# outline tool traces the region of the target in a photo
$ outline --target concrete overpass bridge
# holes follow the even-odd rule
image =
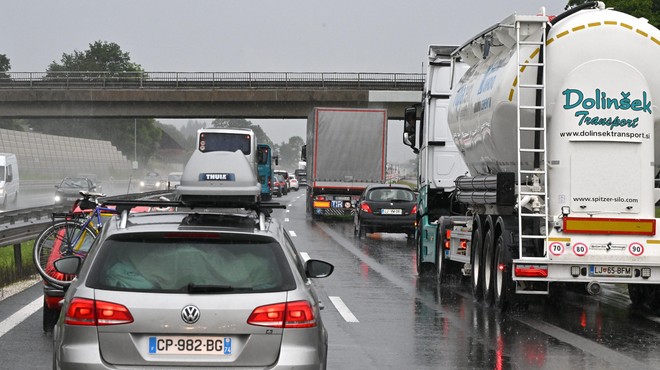
[[[88,118],[92,117],[135,118],[252,118],[256,119],[305,118],[314,106],[337,107],[386,108],[390,119],[402,119],[405,106],[420,102],[424,83],[424,74],[418,73],[271,72],[58,72],[0,72],[0,118]]]

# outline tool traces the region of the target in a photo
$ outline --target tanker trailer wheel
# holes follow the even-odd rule
[[[638,307],[642,306],[645,300],[644,293],[645,290],[642,284],[628,284],[628,288],[629,296],[633,306]]]
[[[500,311],[505,311],[515,303],[515,284],[512,278],[512,260],[511,251],[509,250],[507,241],[504,236],[506,231],[502,230],[495,243],[495,257],[493,281],[493,306]]]
[[[486,233],[483,244],[482,263],[482,293],[483,301],[488,305],[493,305],[493,286],[495,270],[495,240],[493,226],[491,225]]]
[[[437,233],[436,238],[436,260],[435,267],[436,265],[435,275],[438,284],[442,283],[447,280],[450,273],[449,269],[450,263],[445,257],[444,249],[445,241],[446,231],[450,224],[450,221],[445,219],[444,217],[441,217],[438,223]]]
[[[482,255],[483,249],[482,247],[483,241],[481,225],[476,222],[478,220],[478,216],[476,216],[473,225],[470,259],[471,269],[471,279],[470,277],[471,288],[473,295],[477,300],[481,300],[483,284],[482,279]]]

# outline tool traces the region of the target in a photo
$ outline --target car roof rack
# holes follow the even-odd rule
[[[107,199],[100,199],[99,202],[105,206],[115,206],[118,214],[121,214],[120,228],[125,228],[127,224],[127,218],[133,208],[138,207],[165,208],[176,207],[180,207],[193,209],[202,206],[206,207],[206,204],[196,204],[179,200],[172,201],[168,200],[120,199]],[[257,214],[259,222],[259,229],[263,232],[266,228],[266,219],[269,218],[273,209],[286,209],[286,206],[277,202],[256,202],[243,207],[237,207],[230,203],[223,205],[225,206],[214,205],[213,210],[224,210],[241,208],[249,211],[253,211]]]

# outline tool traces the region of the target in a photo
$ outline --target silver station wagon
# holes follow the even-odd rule
[[[84,261],[77,257],[66,257],[55,262],[55,267],[62,272],[79,274],[66,293],[60,317],[54,329],[54,369],[178,368],[201,367],[221,367],[321,369],[326,368],[328,336],[320,315],[321,303],[310,278],[326,277],[332,273],[334,266],[321,260],[302,260],[285,229],[267,214],[250,211],[216,212],[171,212],[124,214],[109,221]]]

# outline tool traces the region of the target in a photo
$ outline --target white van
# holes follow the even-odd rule
[[[19,174],[17,160],[15,154],[5,153],[0,153],[0,207],[4,208],[10,199],[13,203],[16,203],[18,199],[19,187]]]

